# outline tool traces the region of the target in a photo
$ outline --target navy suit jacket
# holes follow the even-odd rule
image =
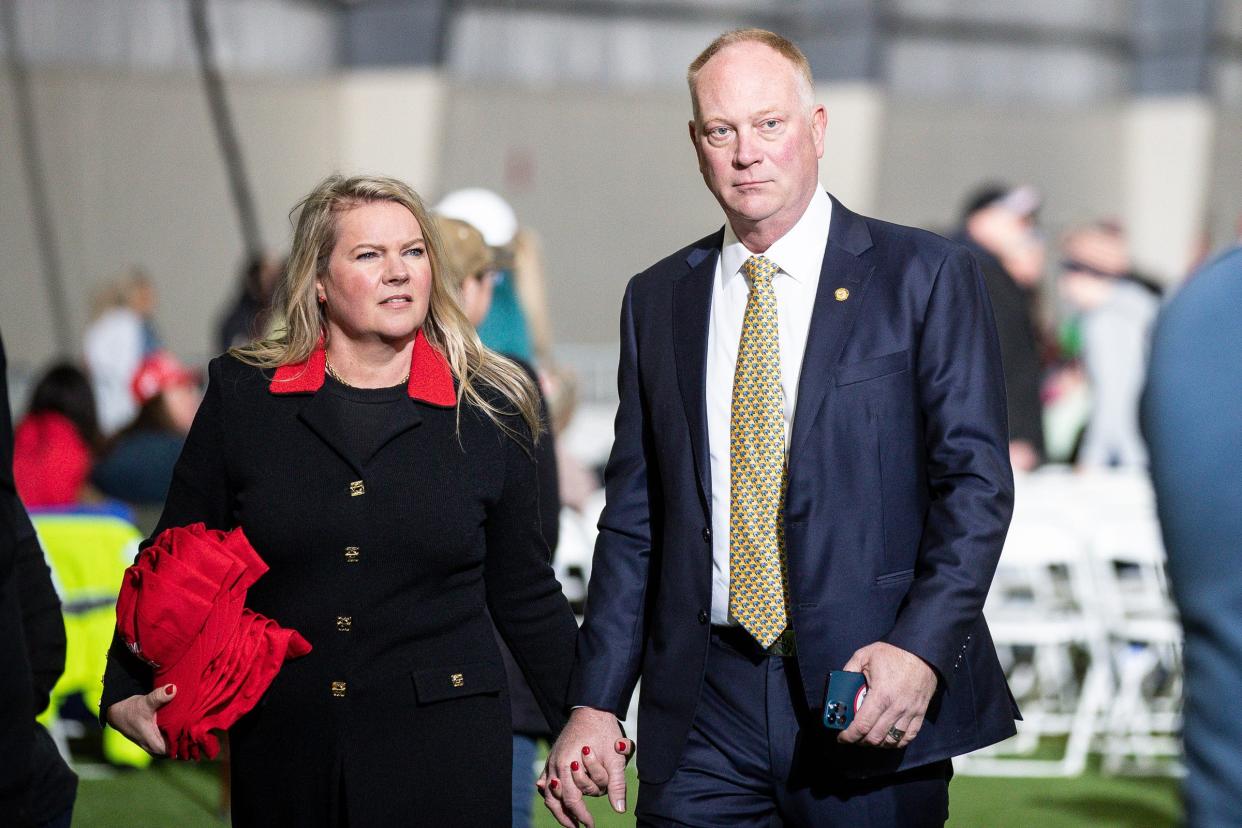
[[[812,710],[822,709],[828,673],[841,668],[855,650],[880,639],[914,653],[933,666],[940,679],[922,731],[908,749],[893,751],[826,742],[824,762],[848,774],[872,775],[924,764],[993,743],[1013,734],[1016,711],[981,612],[1010,519],[1013,497],[1003,376],[991,308],[977,264],[965,248],[927,232],[857,216],[834,200],[830,230],[804,358],[789,452],[785,522],[792,614],[805,699]],[[723,229],[656,263],[630,281],[623,301],[615,442],[606,470],[607,505],[603,511],[570,699],[574,703],[624,714],[641,673],[639,779],[660,783],[675,771],[697,705],[708,652],[712,558],[705,380],[709,309]]]

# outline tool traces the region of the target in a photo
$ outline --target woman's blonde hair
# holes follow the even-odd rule
[[[285,321],[271,336],[228,351],[242,362],[265,369],[305,361],[328,332],[323,306],[317,301],[316,280],[326,276],[329,258],[336,241],[339,215],[361,204],[389,201],[403,205],[414,215],[422,231],[432,273],[430,302],[422,330],[428,342],[446,358],[457,382],[458,418],[463,400],[480,409],[506,432],[514,433],[503,419],[518,413],[524,421],[533,442],[541,431],[537,391],[522,367],[486,348],[456,303],[441,239],[418,193],[400,180],[377,176],[346,177],[338,174],[326,178],[289,213],[295,222],[295,234],[286,270],[273,298],[273,308]],[[484,387],[492,389],[496,394],[483,393]]]

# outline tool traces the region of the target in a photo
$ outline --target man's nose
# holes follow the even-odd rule
[[[762,154],[758,139],[748,130],[739,130],[735,145],[734,164],[736,168],[743,169],[751,166],[761,160]]]

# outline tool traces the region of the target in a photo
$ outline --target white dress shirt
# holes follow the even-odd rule
[[[711,619],[712,624],[734,623],[728,613],[730,566],[730,433],[732,388],[749,286],[740,269],[751,254],[727,223],[715,271],[709,324],[706,369],[706,411],[711,482],[713,573]],[[818,187],[803,215],[791,229],[762,254],[780,268],[772,282],[777,304],[779,347],[784,405],[785,439],[788,448],[796,406],[799,377],[829,232],[832,204],[825,191]]]

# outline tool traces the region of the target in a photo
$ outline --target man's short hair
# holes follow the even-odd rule
[[[744,28],[723,33],[713,40],[691,63],[687,72],[687,80],[696,117],[698,113],[696,90],[697,76],[705,64],[720,51],[732,45],[751,42],[763,44],[777,52],[789,61],[805,84],[803,91],[808,106],[810,105],[814,81],[809,61],[797,45],[779,34],[760,28]]]

